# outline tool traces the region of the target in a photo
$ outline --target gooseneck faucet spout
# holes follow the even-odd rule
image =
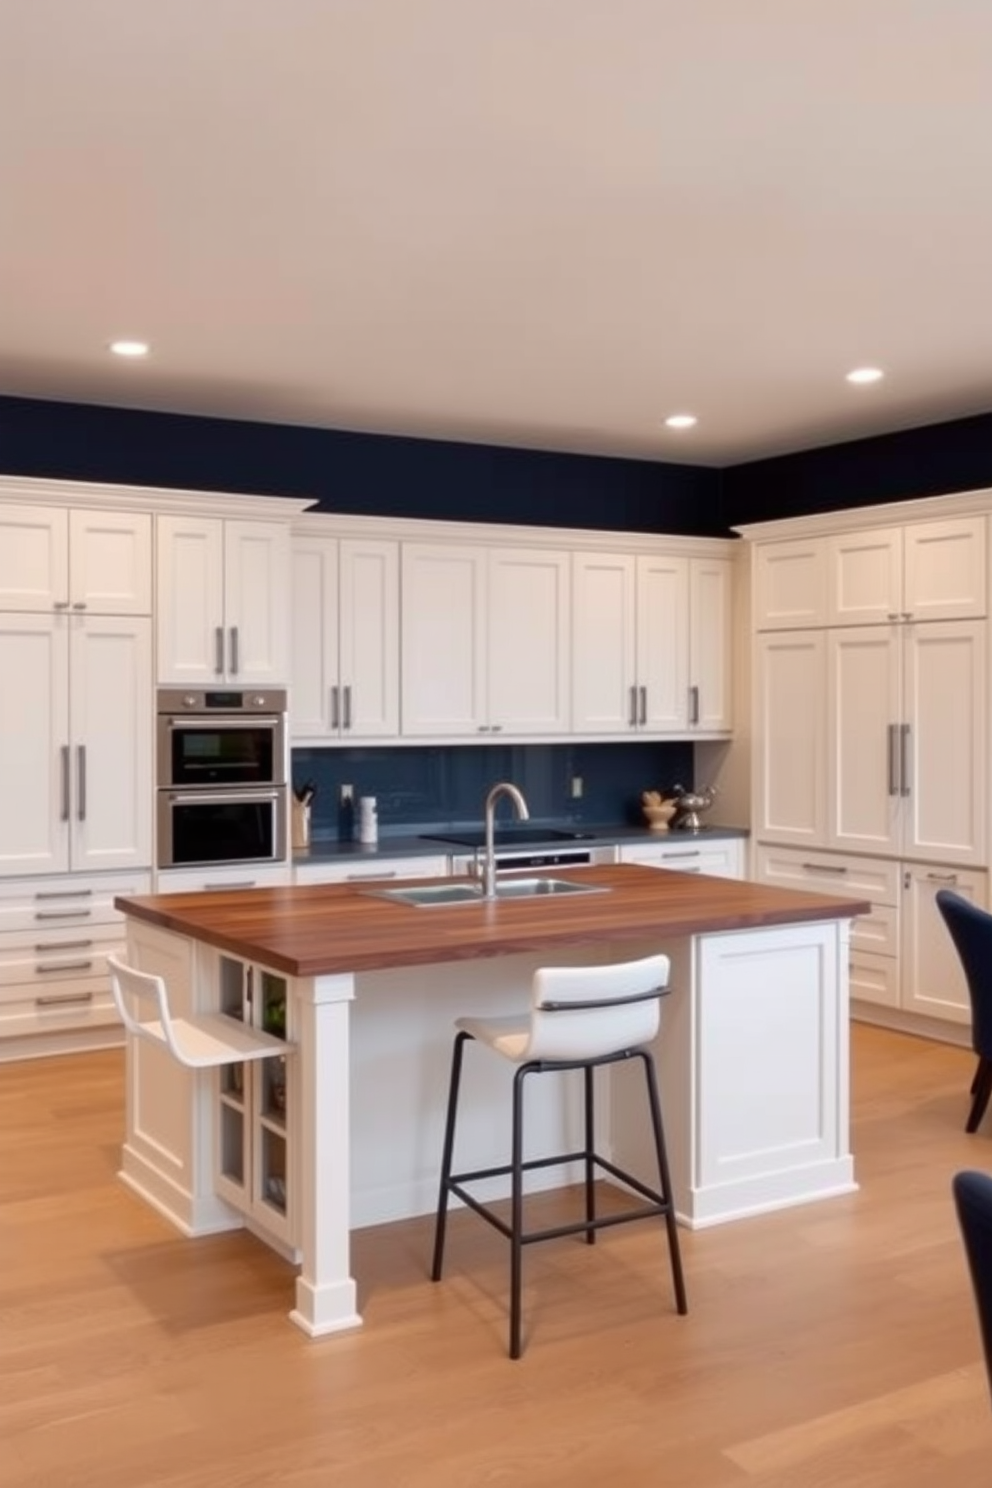
[[[495,839],[495,808],[500,796],[506,795],[513,804],[518,818],[523,821],[529,818],[529,810],[522,792],[511,782],[501,782],[494,785],[489,791],[485,800],[485,841],[483,871],[483,888],[484,896],[488,901],[496,898]]]

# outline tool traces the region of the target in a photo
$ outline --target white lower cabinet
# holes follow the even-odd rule
[[[123,918],[113,906],[115,896],[147,893],[151,887],[148,873],[0,880],[0,1062],[120,1043],[121,1033],[106,966],[107,954],[123,952],[125,938]]]
[[[656,868],[738,879],[743,878],[743,840],[739,839],[703,840],[689,836],[681,838],[674,837],[658,843],[642,844],[620,844],[619,861],[625,863],[637,863]]]
[[[287,1254],[296,1250],[300,1196],[295,1157],[298,1095],[293,1078],[293,1058],[289,1055],[224,1065],[215,1072],[217,1111],[214,1160],[217,1192]],[[287,979],[274,972],[219,954],[217,958],[217,984],[220,990],[220,1012],[293,1043],[294,1037],[292,1004]]]
[[[871,910],[853,921],[851,939],[850,994],[854,1008],[889,1010],[893,1014],[968,1025],[972,1014],[961,966],[935,902],[938,889],[949,888],[984,908],[988,902],[987,873],[975,870],[878,858],[863,858],[822,851],[801,851],[762,844],[756,848],[756,876],[759,881],[824,893],[869,899]]]

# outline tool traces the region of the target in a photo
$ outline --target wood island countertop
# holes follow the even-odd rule
[[[869,911],[866,901],[628,864],[555,871],[543,876],[575,879],[610,891],[596,894],[417,907],[377,897],[377,891],[398,886],[385,879],[381,884],[340,884],[116,898],[115,906],[127,916],[204,942],[244,960],[256,962],[298,978],[518,953],[576,944],[685,936],[828,919],[847,919]],[[439,880],[403,880],[402,887]]]

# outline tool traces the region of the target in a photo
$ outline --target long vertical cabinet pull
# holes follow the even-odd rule
[[[70,789],[70,748],[67,744],[60,747],[61,777],[61,802],[60,819],[64,822],[68,822],[70,818],[69,793]]]
[[[888,736],[888,796],[896,796],[900,794],[899,771],[900,755],[898,742],[899,738],[899,724],[888,724],[887,732]]]
[[[86,754],[86,745],[78,745],[77,750],[77,819],[83,823],[86,819],[87,797]]]
[[[231,673],[236,676],[240,670],[240,664],[239,627],[236,625],[230,627],[230,641]]]
[[[330,688],[331,720],[331,728],[337,730],[340,725],[339,687],[335,685]]]
[[[344,730],[350,730],[352,725],[352,686],[349,684],[343,688],[344,698],[344,703],[343,726]]]
[[[907,722],[899,725],[900,737],[900,796],[907,797],[911,795],[910,782],[910,726]]]
[[[215,628],[215,673],[219,676],[223,676],[224,666],[224,634],[223,627],[219,626]]]
[[[689,722],[694,725],[699,724],[700,710],[700,690],[698,685],[692,685],[689,689],[689,698],[690,702],[689,717]]]
[[[637,711],[638,704],[637,697],[637,686],[631,685],[629,689],[629,716],[628,718],[629,726],[636,727],[638,714]]]
[[[647,722],[647,687],[642,685],[638,688],[640,701],[639,712],[639,725],[644,726]]]

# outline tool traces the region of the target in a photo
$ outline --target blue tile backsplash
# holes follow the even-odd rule
[[[597,744],[299,748],[292,751],[292,779],[295,789],[310,781],[317,789],[312,808],[312,832],[315,840],[350,837],[350,823],[338,804],[342,784],[353,785],[355,799],[368,794],[377,798],[380,835],[408,833],[427,826],[479,824],[486,790],[499,780],[511,780],[523,789],[534,821],[567,825],[641,823],[640,792],[693,782],[693,747],[690,743],[622,742]],[[575,777],[582,779],[583,795],[575,800],[570,789]]]

